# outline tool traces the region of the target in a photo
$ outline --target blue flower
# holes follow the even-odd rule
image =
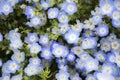
[[[3,39],[3,36],[0,32],[0,43]]]
[[[46,45],[50,42],[49,41],[48,35],[41,35],[39,41],[40,44],[42,45]]]
[[[120,19],[118,20],[112,20],[112,23],[113,27],[118,28],[120,28]]]
[[[42,48],[42,53],[40,54],[42,58],[43,57],[44,59],[48,59],[47,60],[52,58],[53,57],[51,52],[49,48]]]
[[[18,33],[18,32],[14,30],[10,30],[8,34],[8,39],[11,41],[15,39],[20,39],[20,33]]]
[[[22,43],[21,39],[13,39],[10,44],[10,48],[13,49],[21,49],[23,45],[23,41]]]
[[[79,43],[78,42],[79,38],[79,34],[81,34],[77,32],[72,30],[69,30],[64,36],[64,37],[67,41],[68,43],[73,44]]]
[[[70,29],[69,24],[60,24],[62,23],[58,24],[59,30],[60,33],[63,34],[64,34]]]
[[[17,74],[19,75],[12,76],[11,80],[22,80],[22,78],[23,78],[21,74]]]
[[[30,49],[30,53],[33,54],[38,54],[41,50],[41,46],[37,43],[33,43],[32,45],[31,43]]]
[[[120,4],[120,1],[118,0],[114,0],[114,5],[116,9],[120,11],[120,6],[119,8]]]
[[[82,80],[82,78],[80,78],[78,73],[75,74],[70,76],[70,80]]]
[[[106,61],[110,63],[115,63],[115,54],[113,53],[108,53],[107,56],[106,60],[107,59]]]
[[[68,23],[69,19],[68,21],[68,15],[64,12],[60,12],[57,18],[59,19],[57,20],[61,23]]]
[[[94,59],[87,59],[89,60],[85,62],[85,68],[87,72],[90,72],[94,70],[98,70],[98,66],[99,64],[98,60]]]
[[[3,73],[1,78],[0,79],[1,80],[10,80],[10,74]]]
[[[113,10],[112,14],[110,15],[113,20],[119,20],[120,18],[120,11],[116,10]]]
[[[25,67],[24,72],[28,75],[26,76],[30,76],[37,75],[39,71],[39,66],[34,65],[32,64],[28,64],[26,68]]]
[[[34,8],[31,6],[26,6],[25,13],[25,14],[27,17],[28,18],[32,18],[34,15]]]
[[[9,60],[6,62],[7,71],[8,69],[10,73],[15,73],[18,69],[19,71],[20,65],[15,62],[16,61]]]
[[[72,53],[71,53],[67,55],[67,60],[71,62],[73,62],[75,59],[76,58],[74,54]]]
[[[48,18],[51,19],[57,18],[59,12],[58,8],[50,8],[47,13],[48,14]]]
[[[57,80],[69,80],[69,76],[70,76],[68,72],[61,70],[55,75],[55,76]]]
[[[98,25],[96,24],[101,23],[102,19],[102,15],[97,14],[93,16],[92,19],[95,25]]]
[[[75,14],[73,13],[77,12],[77,7],[75,3],[76,2],[66,2],[64,9],[64,11],[70,15]]]
[[[96,72],[96,76],[98,80],[115,80],[115,79],[112,75],[104,73],[99,73],[101,72],[97,73]]]
[[[85,79],[86,80],[96,80],[96,77],[94,75],[90,74],[89,73]]]
[[[68,66],[64,64],[58,64],[58,66],[59,70],[68,71]]]
[[[50,0],[41,0],[41,4],[40,4],[43,9],[46,10],[50,7]]]
[[[85,62],[79,58],[75,60],[77,61],[76,62],[75,67],[76,69],[80,69],[82,72],[84,70]]]
[[[25,59],[25,53],[23,52],[18,51],[20,50],[15,50],[13,55],[11,57],[12,60],[18,62],[16,63],[20,63],[24,61]]]
[[[38,42],[39,38],[38,39],[37,33],[28,33],[26,39],[25,37],[25,42],[26,42],[30,44]]]
[[[11,14],[9,13],[13,12],[13,9],[10,3],[5,1],[2,1],[0,4],[0,8],[2,13],[6,15]]]
[[[15,4],[16,4],[20,1],[18,0],[4,0],[9,3],[13,6],[15,6]]]
[[[29,60],[29,64],[37,66],[40,66],[41,60],[37,57],[33,57],[35,58],[30,58]]]
[[[99,24],[96,30],[97,34],[101,37],[107,36],[109,32],[109,30],[108,26],[104,24],[100,24],[100,26]]]

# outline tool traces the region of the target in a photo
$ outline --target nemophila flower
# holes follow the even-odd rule
[[[115,60],[115,62],[119,68],[120,66],[120,54],[116,55]]]
[[[92,19],[94,24],[97,25],[97,24],[102,22],[102,15],[98,14],[97,14],[93,16]]]
[[[56,79],[59,80],[69,80],[69,78],[70,74],[68,72],[63,70],[59,70],[59,71],[55,76]]]
[[[81,46],[75,46],[71,48],[71,52],[75,54],[77,56],[78,56],[84,52],[84,51]]]
[[[88,74],[86,78],[84,79],[87,80],[97,80],[95,76],[91,74]]]
[[[101,69],[102,73],[104,73],[112,75],[117,76],[119,71],[118,70],[117,66],[114,64],[108,63],[104,63],[102,66],[102,71]]]
[[[74,54],[72,53],[71,53],[67,55],[67,60],[71,62],[73,62],[75,59],[76,58]]]
[[[10,74],[3,73],[1,78],[0,79],[1,80],[12,80],[10,78]]]
[[[47,45],[49,43],[49,39],[48,35],[41,35],[39,41],[40,44],[43,45]]]
[[[104,62],[106,59],[106,54],[102,51],[97,51],[99,52],[95,52],[94,55],[97,60],[101,62]]]
[[[70,30],[66,33],[65,33],[64,37],[67,41],[69,44],[74,44],[78,43],[80,33],[72,30]]]
[[[111,46],[109,41],[107,40],[103,41],[105,42],[101,42],[101,47],[100,45],[101,50],[105,51],[106,52],[110,51],[111,50]]]
[[[97,39],[94,37],[91,37],[83,39],[82,44],[82,48],[85,49],[92,49],[96,47],[97,47]]]
[[[18,69],[19,71],[20,65],[14,61],[10,60],[9,59],[6,63],[7,71],[8,69],[10,73],[15,73]]]
[[[92,19],[90,18],[89,20],[85,20],[84,22],[85,24],[84,25],[84,29],[88,29],[93,30],[95,29],[95,25]]]
[[[2,1],[0,4],[0,8],[2,13],[6,15],[7,15],[13,12],[13,9],[10,3],[5,1]]]
[[[58,64],[58,66],[59,70],[68,71],[68,66],[64,64]]]
[[[118,0],[114,0],[114,5],[116,9],[120,11],[120,1]]]
[[[41,3],[40,4],[43,9],[46,10],[50,7],[50,0],[41,0]]]
[[[53,40],[50,45],[50,50],[52,51],[53,48],[57,48],[55,47],[61,45],[60,43]]]
[[[116,35],[113,33],[109,33],[111,34],[107,37],[108,41],[112,42],[117,39]]]
[[[20,63],[24,61],[25,59],[25,53],[23,52],[18,51],[20,50],[15,50],[13,55],[11,57],[12,60],[18,62],[16,63]]]
[[[23,41],[22,43],[21,39],[13,39],[10,44],[10,48],[13,49],[21,49],[23,45]]]
[[[26,5],[25,14],[27,17],[28,18],[32,18],[33,17],[35,12],[33,7],[31,6],[27,6]]]
[[[92,58],[87,52],[83,52],[83,53],[79,55],[80,59],[84,61],[86,61]]]
[[[1,71],[2,69],[2,73],[7,73],[7,74],[11,72],[7,69],[7,66],[5,62],[2,66],[2,67]]]
[[[37,57],[33,57],[35,58],[30,58],[29,60],[29,64],[37,66],[40,66],[41,60]]]
[[[13,6],[15,6],[15,4],[16,4],[20,1],[18,0],[7,0],[5,1],[9,3]]]
[[[47,15],[48,13],[48,18],[51,19],[57,18],[59,12],[58,8],[52,8],[48,9]]]
[[[112,75],[105,73],[97,73],[96,76],[98,80],[115,80],[115,79]]]
[[[39,70],[39,66],[34,65],[32,64],[28,64],[26,68],[24,69],[24,73],[25,72],[27,76],[32,76],[38,74]]]
[[[93,30],[89,30],[88,29],[84,30],[84,32],[82,34],[83,39],[84,38],[89,37],[94,37],[95,35],[94,31]]]
[[[71,29],[77,32],[81,32],[83,28],[83,24],[78,20],[76,20],[76,23],[78,24],[72,25],[71,24]]]
[[[60,57],[66,57],[68,53],[68,49],[64,46],[60,45],[57,45],[56,47],[52,49],[52,52],[54,56],[59,58]]]
[[[62,23],[58,24],[59,30],[59,31],[61,34],[65,34],[70,28],[68,24],[60,24]]]
[[[33,43],[32,45],[31,43],[30,49],[30,53],[33,54],[38,54],[41,50],[41,46],[37,43]]]
[[[87,72],[90,72],[94,70],[98,70],[98,66],[99,64],[98,60],[94,59],[87,59],[89,60],[85,62],[85,68]]]
[[[77,7],[75,2],[66,2],[65,4],[64,11],[70,15],[75,14],[73,13],[77,12]]]
[[[70,80],[82,80],[82,78],[80,78],[78,73],[75,74],[70,76]]]
[[[21,74],[17,74],[19,75],[12,76],[11,80],[22,80],[23,78]]]
[[[63,23],[68,23],[69,19],[68,21],[68,16],[65,12],[61,12],[59,13],[57,18],[59,22],[65,24]]]
[[[108,26],[104,24],[100,24],[100,26],[99,24],[96,30],[97,34],[101,37],[107,36],[109,32],[109,30]]]
[[[0,32],[0,43],[3,39],[3,36]]]
[[[111,18],[114,20],[119,20],[120,18],[120,11],[116,10],[114,10],[111,15]]]
[[[103,1],[105,0],[100,0],[99,4],[101,13],[104,15],[108,15],[109,16],[112,12],[114,8],[114,4],[113,0],[109,0]]]
[[[20,39],[20,33],[18,33],[18,32],[14,30],[10,30],[8,34],[8,38],[11,42],[13,39]]]
[[[42,53],[40,54],[42,58],[43,57],[44,59],[48,59],[47,60],[52,58],[52,54],[49,48],[42,48]]]
[[[113,53],[108,53],[107,56],[107,62],[114,63],[115,63],[115,54]]]
[[[84,70],[85,62],[79,58],[77,59],[76,60],[76,64],[75,65],[76,69]]]
[[[112,23],[113,27],[118,28],[120,28],[120,19],[118,20],[112,20]]]
[[[0,68],[2,65],[2,59],[0,59]]]
[[[31,27],[34,27],[41,26],[42,22],[41,24],[41,18],[39,16],[35,16],[30,19],[30,23],[27,24]]]
[[[114,40],[116,41],[111,42],[111,47],[113,51],[118,51],[120,48],[120,41],[118,40]]]
[[[26,39],[25,37],[25,42],[26,42],[30,44],[37,42],[38,42],[39,39],[37,33],[28,33]]]

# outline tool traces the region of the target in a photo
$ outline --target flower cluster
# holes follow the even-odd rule
[[[0,48],[0,52],[4,57],[0,57],[0,76],[1,74],[0,80],[39,80],[41,77],[41,80],[53,80],[54,77],[57,80],[120,80],[120,41],[119,37],[120,29],[120,0],[98,0],[98,5],[95,9],[91,11],[91,15],[90,18],[83,21],[79,18],[72,22],[71,16],[75,16],[77,12],[79,12],[80,8],[79,6],[82,0],[75,0],[58,0],[58,4],[55,0],[0,0],[0,18],[9,22],[9,18],[12,20],[9,16],[16,16],[11,13],[16,13],[16,7],[20,12],[21,18],[23,18],[22,24],[20,26],[14,25],[19,23],[19,20],[14,19],[16,20],[12,23],[8,24],[8,30],[6,33],[0,27]],[[118,30],[117,35],[113,29]],[[16,18],[20,16],[17,14]],[[14,28],[13,26],[18,26]],[[7,26],[5,26],[7,30]],[[50,71],[48,69],[49,67]]]

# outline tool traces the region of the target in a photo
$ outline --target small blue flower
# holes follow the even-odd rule
[[[20,39],[20,33],[18,33],[18,32],[14,30],[10,30],[8,34],[8,39],[11,41],[15,39]]]
[[[94,75],[90,74],[89,73],[85,79],[86,80],[96,80],[96,77]]]
[[[21,49],[23,45],[23,41],[22,43],[21,39],[13,39],[10,44],[10,48],[13,49]]]
[[[82,78],[80,78],[78,73],[75,74],[70,76],[70,80],[82,80]]]
[[[113,27],[118,28],[120,28],[120,19],[118,20],[112,20],[112,23]]]
[[[6,2],[9,2],[12,6],[16,6],[14,5],[16,4],[20,1],[18,0],[6,0]]]
[[[115,54],[111,53],[108,53],[107,56],[106,60],[107,58],[107,62],[111,63],[115,63]]]
[[[13,9],[10,3],[5,1],[2,1],[0,4],[0,8],[2,13],[6,15],[11,14],[9,13],[13,12]]]
[[[43,9],[46,10],[50,7],[50,0],[41,0],[41,4],[40,4]]]
[[[57,80],[69,80],[69,78],[70,74],[67,72],[63,70],[60,70],[55,76]]]
[[[116,10],[113,10],[113,11],[110,17],[114,20],[119,20],[120,18],[120,11]]]
[[[35,58],[30,58],[29,60],[29,64],[37,66],[40,66],[41,60],[37,57],[33,57]]]
[[[80,69],[82,72],[84,70],[85,62],[79,58],[75,60],[77,61],[76,62],[75,67],[76,69]]]
[[[38,54],[41,50],[41,46],[37,43],[33,43],[32,45],[31,43],[30,49],[30,53],[33,54]]]
[[[64,12],[60,12],[58,16],[58,21],[61,23],[68,23],[69,19],[68,21],[68,15]]]
[[[67,41],[68,43],[73,44],[79,43],[78,42],[79,38],[79,34],[81,34],[77,32],[72,30],[69,30],[64,36],[64,37]]]
[[[0,32],[0,43],[3,39],[3,36]]]
[[[8,60],[6,63],[7,70],[11,71],[9,72],[11,73],[15,73],[18,69],[19,71],[20,65],[15,62],[16,61]]]
[[[102,19],[102,15],[97,14],[93,16],[92,19],[95,25],[98,25],[96,24],[101,23]]]
[[[99,24],[96,30],[97,34],[101,37],[107,36],[109,32],[109,30],[108,26],[104,24],[100,24],[100,26]]]
[[[10,74],[3,73],[1,78],[0,79],[1,80],[10,80]]]
[[[67,55],[67,60],[71,62],[73,62],[75,59],[76,58],[74,54],[72,53],[71,53]]]
[[[48,59],[47,60],[52,58],[53,57],[51,52],[49,48],[42,48],[42,53],[40,54],[42,58],[43,57],[44,59]]]
[[[28,18],[32,18],[34,15],[34,8],[31,6],[26,6],[25,13],[25,14],[27,17]]]
[[[38,39],[37,33],[28,33],[26,39],[25,37],[25,42],[26,42],[30,44],[38,42],[39,38]]]
[[[114,0],[114,5],[116,9],[120,11],[120,6],[119,8],[120,4],[120,0]]]
[[[68,24],[60,24],[62,23],[58,24],[59,30],[59,31],[61,34],[65,34],[70,28]]]
[[[13,55],[11,57],[12,60],[18,62],[16,63],[20,63],[24,61],[25,59],[25,53],[23,52],[18,51],[20,50],[15,50]]]
[[[64,64],[58,64],[58,66],[59,70],[68,71],[68,66]]]
[[[98,70],[98,66],[99,64],[98,60],[94,59],[87,59],[89,60],[85,62],[85,68],[87,72],[90,72],[94,70]]]
[[[64,9],[64,11],[70,15],[75,14],[73,13],[77,12],[77,7],[75,3],[76,2],[66,2]]]
[[[19,75],[12,76],[11,80],[22,80],[22,78],[23,78],[21,74],[17,74]]]
[[[40,44],[42,45],[46,45],[50,42],[49,41],[48,35],[41,35],[39,41]]]
[[[58,8],[50,8],[47,13],[48,14],[48,18],[51,19],[57,18],[59,12]]]

